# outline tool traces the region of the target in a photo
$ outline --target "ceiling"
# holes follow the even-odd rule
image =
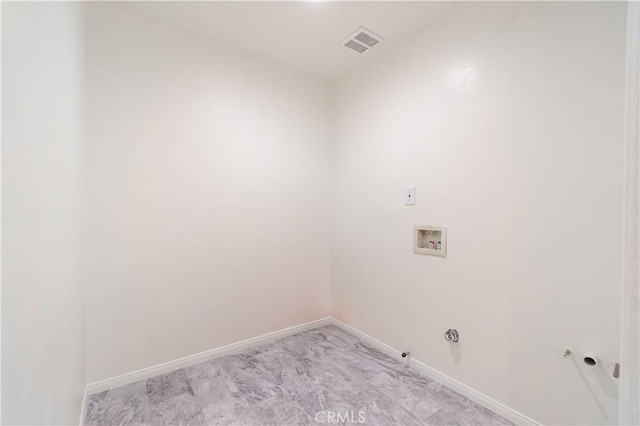
[[[386,50],[394,44],[415,33],[455,7],[453,3],[421,1],[389,1],[379,2],[357,1],[346,2],[330,1],[299,1],[279,2],[261,1],[249,2],[245,1],[233,2],[214,1],[204,2],[168,2],[140,1],[136,2],[110,2],[110,4],[186,32],[324,80],[335,81],[356,67]],[[367,28],[386,40],[365,54],[356,53],[339,43],[360,26]]]

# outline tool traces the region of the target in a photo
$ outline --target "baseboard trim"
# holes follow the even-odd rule
[[[510,421],[518,425],[542,425],[542,424],[521,413],[470,387],[436,370],[421,362],[414,359],[409,359],[408,365],[431,379],[440,383],[448,387]],[[330,323],[359,338],[384,353],[394,358],[398,358],[401,352],[357,329],[330,316]]]
[[[298,325],[241,341],[160,364],[135,371],[87,385],[85,393],[85,401],[82,408],[84,417],[84,412],[87,396],[110,389],[122,386],[159,375],[168,373],[175,370],[188,367],[220,357],[237,353],[254,346],[271,342],[297,333],[327,325],[332,323],[330,317],[326,317],[321,319]]]

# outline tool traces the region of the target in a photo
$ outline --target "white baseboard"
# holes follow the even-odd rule
[[[258,345],[268,343],[298,333],[326,325],[334,325],[355,336],[384,353],[394,358],[398,358],[400,351],[395,349],[357,329],[331,317],[327,317],[322,319],[284,329],[178,359],[87,385],[82,408],[80,425],[84,418],[87,396],[96,393],[142,380],[224,356],[234,354]],[[509,407],[434,369],[419,361],[411,359],[408,365],[428,377],[446,386],[514,423],[520,425],[540,425],[542,424]]]
[[[153,366],[142,369],[119,376],[97,382],[87,385],[85,399],[86,402],[86,395],[90,395],[110,389],[122,386],[159,375],[164,374],[183,368],[188,367],[220,357],[233,354],[238,353],[248,348],[267,343],[304,331],[323,326],[331,323],[331,318],[327,317],[318,320],[298,325],[231,344]]]
[[[417,360],[411,359],[408,363],[408,365],[431,379],[444,385],[512,422],[518,425],[540,425],[542,424],[517,411],[446,375],[436,370]],[[361,331],[334,318],[330,318],[330,323],[355,336],[384,353],[394,358],[398,358],[401,352],[372,337]]]

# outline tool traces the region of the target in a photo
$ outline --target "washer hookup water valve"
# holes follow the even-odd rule
[[[453,329],[449,329],[444,333],[444,337],[446,341],[453,343],[458,342],[459,340],[459,334],[457,330]]]

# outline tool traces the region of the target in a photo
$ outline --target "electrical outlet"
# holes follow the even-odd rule
[[[416,189],[416,187],[406,187],[405,190],[405,205],[415,205]]]

